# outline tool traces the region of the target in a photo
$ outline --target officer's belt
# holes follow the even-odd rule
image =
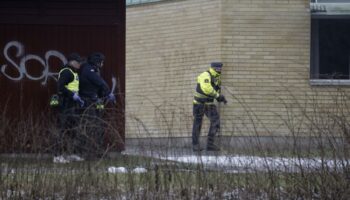
[[[213,97],[209,97],[203,94],[196,92],[195,92],[194,96],[194,100],[198,102],[199,103],[211,103],[215,100],[214,99]]]

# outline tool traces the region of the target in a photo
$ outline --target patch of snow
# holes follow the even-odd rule
[[[129,171],[124,167],[116,167],[113,166],[109,167],[107,171],[110,173],[126,173]],[[142,167],[137,167],[135,168],[130,172],[135,173],[146,173],[147,171],[148,170]]]
[[[232,168],[257,170],[261,170],[265,171],[269,170],[286,171],[297,171],[302,168],[305,169],[314,170],[323,167],[333,168],[341,165],[341,161],[320,159],[321,158],[298,158],[268,157],[246,156],[204,156],[187,155],[189,156],[174,156],[162,157],[161,159],[180,162],[187,163],[198,164],[202,164],[206,166],[212,166],[225,168],[230,170],[226,170],[237,174],[237,170],[232,170]]]
[[[136,168],[132,170],[132,172],[137,173],[146,173],[147,171],[148,170],[142,167],[136,167]]]
[[[114,166],[110,167],[109,166],[108,171],[110,173],[127,173],[127,169],[124,167],[112,167]]]
[[[55,163],[59,163],[66,164],[64,163],[69,163],[71,162],[62,155],[60,156],[56,156],[53,158],[53,162]]]
[[[77,155],[74,154],[66,156],[66,159],[70,161],[84,161],[84,158],[81,157]]]
[[[180,150],[166,151],[159,150],[155,151],[151,151],[136,149],[130,149],[124,152],[125,155],[139,155],[169,161],[192,164],[199,164],[204,167],[223,171],[229,173],[248,173],[256,171],[271,171],[269,170],[285,172],[300,172],[301,170],[312,171],[327,167],[330,170],[340,170],[344,169],[344,164],[348,166],[350,162],[350,160],[331,158],[311,157],[307,158],[289,157],[268,157],[250,156],[227,154],[213,154],[210,152],[203,152],[203,154],[195,154],[190,150]]]

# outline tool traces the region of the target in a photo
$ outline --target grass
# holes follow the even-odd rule
[[[111,166],[123,166],[127,168],[132,169],[138,166],[144,166],[152,160],[143,157],[127,156],[119,156],[115,159],[105,159],[90,161],[67,163],[69,164],[54,164],[51,159],[35,159],[13,158],[1,158],[1,183],[0,185],[1,191],[0,199],[7,199],[8,191],[14,191],[14,195],[10,198],[24,198],[51,197],[58,195],[67,198],[74,198],[80,195],[85,196],[103,194],[112,190],[118,192],[118,188],[123,189],[128,182],[141,182],[145,179],[140,175],[130,177],[130,174],[113,174],[107,173],[107,168]]]
[[[158,160],[160,159],[126,155],[121,155],[113,159],[108,159],[61,164],[53,164],[50,159],[1,158],[1,169],[0,199],[103,199],[257,199],[296,199],[300,197],[308,199],[316,198],[323,199],[346,199],[349,194],[349,180],[346,176],[347,172],[341,170],[335,171],[328,169],[303,173],[289,173],[273,171],[262,172],[254,171],[242,171],[242,173],[229,173],[221,170],[209,169],[200,164],[184,164]],[[108,173],[107,168],[111,166],[122,166],[128,169],[128,173]],[[148,171],[144,173],[132,173],[131,170],[140,166],[145,167]]]
[[[206,167],[203,163],[195,164],[186,164],[166,161],[155,158],[125,155],[120,155],[113,159],[103,159],[65,164],[53,164],[51,159],[33,159],[0,157],[1,164],[0,185],[0,200],[7,199],[209,199],[334,199],[341,200],[350,199],[350,158],[349,105],[348,96],[345,92],[344,96],[334,99],[334,106],[329,108],[325,103],[314,101],[317,97],[310,97],[307,103],[300,102],[296,96],[294,102],[292,97],[290,102],[281,102],[289,116],[280,115],[281,123],[289,132],[290,137],[286,138],[292,145],[284,149],[275,149],[268,146],[253,148],[255,143],[246,143],[247,149],[240,149],[228,150],[224,154],[251,156],[259,156],[266,160],[270,157],[287,157],[321,159],[321,166],[316,170],[310,166],[298,164],[293,166],[299,170],[289,170],[286,165],[284,170],[278,170],[269,165],[265,171],[249,167],[240,169],[239,173],[229,173],[219,166]],[[0,136],[5,139],[0,141],[0,150],[12,153],[20,152],[41,153],[50,153],[50,139],[46,136],[59,133],[54,127],[54,120],[48,119],[44,116],[29,113],[20,119],[20,123],[9,121],[4,113],[0,119]],[[275,130],[268,130],[254,112],[240,99],[232,96],[238,105],[242,106],[245,110],[242,122],[249,125],[244,132],[248,132],[259,139],[259,128],[272,135]],[[297,146],[298,139],[309,136],[317,139],[315,146],[303,149]],[[106,120],[98,119],[116,137],[115,141],[121,141],[117,130],[118,124],[111,124],[111,119]],[[168,118],[164,115],[160,115],[160,121],[165,122],[167,129],[167,135],[173,136],[173,118]],[[140,134],[149,134],[151,130],[137,117],[128,121],[136,120]],[[128,168],[128,173],[108,173],[107,169],[111,166]],[[135,173],[131,170],[137,167],[143,167],[147,169],[147,173]],[[334,166],[325,165],[325,159],[341,164]],[[164,155],[171,155],[171,149],[164,148]],[[81,124],[80,130],[85,130],[90,124]],[[159,114],[163,112],[162,107],[155,105]],[[147,147],[139,149],[153,150]],[[343,142],[338,145],[338,138]],[[233,166],[238,163],[231,161]],[[38,120],[32,117],[38,115]],[[190,117],[186,122],[191,122]],[[12,132],[7,131],[12,128]]]

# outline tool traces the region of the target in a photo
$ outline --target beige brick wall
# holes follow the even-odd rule
[[[283,100],[288,100],[294,91],[304,91],[310,89],[308,81],[309,73],[310,14],[308,10],[309,0],[263,0],[251,0],[247,1],[237,0],[223,0],[222,23],[223,30],[222,45],[223,58],[227,67],[223,70],[223,85],[227,88],[223,91],[231,102],[222,113],[224,134],[231,135],[253,134],[266,135],[287,133],[282,124],[281,118],[285,115]]]
[[[221,110],[223,125],[223,135],[290,135],[294,134],[309,135],[310,118],[321,117],[321,112],[328,116],[322,116],[325,121],[329,116],[327,109],[332,107],[333,103],[339,100],[342,96],[337,87],[317,87],[309,85],[310,55],[310,16],[308,0],[222,0],[222,58],[226,65],[223,71],[223,77],[224,93],[231,103]]]
[[[336,87],[313,87],[309,85],[310,51],[310,23],[309,0],[174,0],[144,5],[127,7],[126,31],[126,137],[151,137],[190,136],[192,125],[192,99],[196,76],[207,68],[209,63],[214,60],[222,60],[224,64],[222,79],[224,93],[229,101],[228,105],[219,105],[222,122],[222,135],[291,135],[290,126],[297,127],[296,133],[308,134],[307,121],[305,113],[312,113],[332,107],[334,98],[341,96]],[[201,134],[206,135],[208,124],[207,119]]]
[[[174,0],[150,4],[127,7],[126,20],[126,117],[126,137],[152,137],[187,136],[191,135],[192,117],[192,101],[196,75],[202,71],[208,68],[210,61],[220,59],[220,0]]]

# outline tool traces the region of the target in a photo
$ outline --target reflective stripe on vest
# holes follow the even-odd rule
[[[214,99],[213,97],[210,97],[206,95],[196,92],[195,92],[194,96],[194,100],[199,103],[211,103],[215,100]]]
[[[73,92],[78,92],[79,90],[79,79],[78,74],[74,72],[74,71],[69,68],[65,67],[67,68],[63,68],[59,73],[58,79],[59,78],[62,71],[68,69],[73,75],[73,81],[69,83],[66,85],[65,86],[67,89]]]

